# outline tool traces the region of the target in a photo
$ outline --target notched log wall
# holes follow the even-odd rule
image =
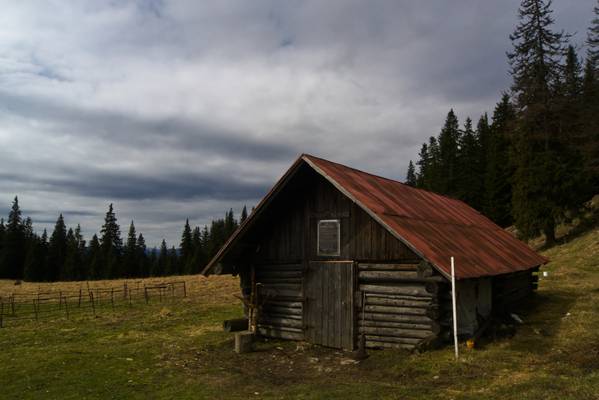
[[[304,340],[303,327],[302,264],[296,264],[262,265],[256,266],[256,280],[259,306],[257,332],[263,336],[277,338],[299,340]]]
[[[439,292],[446,287],[445,280],[435,272],[429,264],[424,262],[407,264],[397,263],[358,263],[358,291],[356,295],[358,333],[365,333],[366,346],[370,348],[387,347],[413,349],[431,341],[439,335],[441,329],[438,321],[441,316],[439,309]]]

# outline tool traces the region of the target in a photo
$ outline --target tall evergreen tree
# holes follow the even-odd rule
[[[121,275],[122,240],[120,233],[120,226],[118,225],[116,216],[113,210],[113,204],[111,203],[105,217],[104,225],[102,225],[100,242],[102,251],[102,255],[104,262],[104,267],[105,271],[103,275],[106,277],[117,277]]]
[[[123,250],[123,255],[122,270],[125,277],[133,277],[138,276],[138,270],[139,264],[138,260],[137,237],[134,221],[132,219],[129,229],[127,239],[125,246]]]
[[[438,162],[439,178],[436,185],[431,189],[442,194],[453,195],[457,195],[457,178],[458,144],[460,141],[460,132],[458,119],[452,108],[448,114],[444,125],[438,138],[439,148]]]
[[[161,243],[160,250],[157,260],[157,267],[153,274],[155,276],[163,276],[167,274],[167,268],[169,267],[168,262],[168,248],[165,240],[163,239]]]
[[[64,267],[67,250],[67,231],[62,214],[60,214],[58,218],[49,241],[48,250],[48,260],[46,281],[57,281],[61,275],[61,271]]]
[[[248,217],[247,208],[245,204],[241,212],[240,219],[240,224],[244,222],[247,218]]]
[[[234,217],[234,214],[232,209],[231,209],[225,214],[224,227],[224,240],[228,239],[232,233],[236,230],[237,226],[237,222]]]
[[[65,261],[60,271],[59,279],[62,281],[76,280],[76,273],[78,253],[79,247],[72,228],[69,228],[67,232],[66,239],[66,250]]]
[[[427,188],[428,186],[426,180],[429,175],[430,155],[429,157],[428,145],[425,143],[423,143],[419,152],[417,164],[419,169],[417,175],[417,187],[422,188]]]
[[[414,165],[412,161],[410,159],[407,171],[405,183],[410,186],[415,187],[416,187],[417,183],[417,178]]]
[[[137,272],[137,276],[144,277],[149,276],[150,270],[147,253],[147,250],[144,236],[140,233],[137,239],[137,259],[138,265]]]
[[[594,8],[594,17],[589,28],[587,42],[587,56],[584,71],[584,76],[582,86],[582,127],[585,146],[583,152],[585,160],[585,173],[589,178],[589,192],[593,194],[599,193],[599,112],[596,111],[599,109],[599,0]]]
[[[516,103],[519,114],[514,151],[515,170],[513,192],[513,211],[517,228],[522,237],[529,238],[543,231],[548,245],[555,241],[555,228],[558,220],[579,201],[575,195],[580,172],[576,165],[576,159],[569,150],[569,145],[560,134],[556,120],[555,87],[559,85],[561,69],[560,63],[564,55],[566,38],[564,33],[552,31],[553,20],[550,0],[522,0],[519,12],[520,21],[515,31],[510,37],[513,43],[513,51],[508,54],[514,83],[512,89],[516,98]]]
[[[186,220],[182,234],[180,246],[181,256],[180,265],[181,263],[183,273],[191,273],[192,267],[191,265],[194,251],[192,232],[188,218]]]
[[[459,146],[458,157],[456,161],[456,186],[455,193],[457,197],[476,209],[481,210],[483,189],[482,186],[482,174],[483,172],[480,158],[481,148],[478,138],[473,129],[472,120],[468,117],[465,123],[463,132],[459,137]]]
[[[87,254],[88,276],[89,279],[102,279],[105,275],[105,269],[103,263],[102,251],[98,237],[95,233],[89,243],[89,248]]]
[[[32,242],[30,242],[25,261],[24,274],[24,280],[30,282],[37,282],[44,281],[47,275],[46,270],[46,262],[48,247],[48,239],[47,232],[44,228],[41,238],[34,235]]]
[[[0,266],[2,267],[1,276],[5,278],[18,279],[22,279],[25,258],[26,242],[25,232],[22,217],[22,213],[19,206],[18,197],[15,196],[7,222],[4,235],[4,242],[2,248],[2,253],[0,256]]]
[[[594,67],[596,72],[599,67],[599,0],[597,0],[597,6],[594,7],[594,17],[589,28],[588,32],[587,43],[588,47],[587,54],[588,59],[593,67]]]
[[[511,225],[513,221],[511,212],[512,192],[512,182],[513,168],[509,156],[511,131],[513,131],[516,118],[515,110],[508,95],[504,93],[501,100],[496,106],[493,113],[488,146],[485,173],[485,197],[483,213],[500,226],[505,227]]]

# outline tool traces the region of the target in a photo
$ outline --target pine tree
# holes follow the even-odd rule
[[[134,225],[134,221],[132,219],[129,229],[126,243],[123,252],[123,264],[122,262],[123,272],[125,277],[133,277],[138,276],[138,260],[137,237],[136,230]]]
[[[140,233],[137,239],[137,260],[138,264],[137,271],[137,276],[141,277],[145,277],[149,276],[150,270],[147,254],[147,250],[145,240],[142,234]]]
[[[224,240],[228,239],[235,230],[236,230],[237,226],[237,222],[234,217],[234,214],[232,209],[231,209],[225,214],[224,229]]]
[[[65,261],[63,267],[61,268],[59,277],[61,281],[76,280],[76,266],[78,254],[78,249],[79,247],[73,231],[70,227],[67,232],[66,239],[66,252]]]
[[[120,234],[120,228],[117,222],[117,219],[113,210],[113,204],[111,203],[105,217],[104,225],[102,225],[100,242],[101,246],[105,272],[103,273],[104,277],[119,277],[121,273],[122,240]]]
[[[407,173],[406,175],[406,179],[405,183],[410,186],[415,187],[416,187],[417,183],[417,178],[414,165],[411,159],[409,162]]]
[[[247,208],[245,204],[241,212],[240,219],[240,224],[244,222],[247,218],[248,217]]]
[[[484,186],[485,197],[483,213],[500,226],[505,227],[511,225],[513,221],[511,212],[512,192],[512,182],[513,168],[509,156],[511,131],[513,131],[516,118],[515,111],[508,94],[503,94],[501,101],[495,107],[492,119],[488,144]]]
[[[89,274],[87,279],[101,279],[105,276],[105,272],[102,254],[102,251],[98,237],[95,233],[90,242],[88,252],[88,258],[87,262]]]
[[[522,237],[529,238],[541,232],[545,234],[547,244],[555,243],[555,227],[560,218],[564,217],[567,211],[572,209],[578,200],[575,195],[580,173],[576,165],[576,159],[569,150],[569,145],[560,134],[556,117],[556,97],[555,88],[559,86],[562,67],[560,63],[565,52],[566,36],[561,32],[552,31],[553,20],[550,0],[523,0],[519,10],[520,21],[515,31],[510,37],[513,43],[513,51],[508,54],[514,81],[512,89],[516,97],[516,104],[519,115],[513,155],[515,166],[513,193],[513,211],[517,228]]]
[[[436,191],[442,194],[451,195],[457,195],[457,173],[458,151],[458,144],[460,141],[460,135],[459,122],[452,108],[448,114],[444,125],[438,139],[439,146],[438,163],[439,178],[432,190]],[[432,149],[429,143],[429,151]]]
[[[468,117],[465,123],[463,132],[459,137],[459,146],[458,157],[456,163],[456,192],[457,197],[476,209],[481,209],[482,201],[481,197],[482,193],[482,166],[480,162],[481,147],[472,125],[472,120]]]
[[[148,276],[158,276],[159,266],[157,251],[155,247],[150,251],[148,259],[149,272]]]
[[[594,17],[589,28],[587,40],[588,49],[587,52],[587,56],[590,63],[595,69],[596,72],[599,67],[599,0],[597,2],[597,6],[594,7]]]
[[[174,246],[172,246],[168,251],[165,270],[166,270],[166,275],[170,276],[175,275],[177,275],[179,270],[179,259],[177,253],[177,252]]]
[[[48,239],[47,232],[44,228],[41,238],[34,235],[34,239],[30,243],[25,262],[24,275],[24,280],[30,282],[39,282],[45,280],[47,275],[46,270],[46,262],[48,247]]]
[[[587,56],[585,64],[583,81],[582,86],[582,124],[583,138],[585,145],[583,152],[585,160],[585,173],[589,178],[589,192],[593,194],[599,193],[599,112],[596,111],[599,109],[599,0],[597,5],[594,9],[594,17],[588,30],[587,47]]]
[[[429,157],[428,145],[425,143],[423,143],[420,150],[417,163],[419,170],[417,176],[417,187],[422,188],[427,188],[426,181],[429,175],[430,155]]]
[[[26,242],[24,225],[22,219],[22,215],[17,197],[15,197],[10,211],[5,229],[4,238],[4,242],[2,246],[2,253],[0,256],[0,265],[2,269],[0,272],[0,276],[4,278],[15,279],[21,279],[23,275],[23,270],[25,258]]]
[[[195,227],[192,234],[193,254],[190,263],[189,274],[195,274],[201,271],[206,262],[206,258],[203,240],[201,231],[199,227]],[[242,214],[243,217],[243,211]]]
[[[167,274],[168,262],[168,250],[167,245],[165,240],[163,239],[161,243],[160,250],[157,261],[157,268],[152,275],[156,276],[163,276]]]
[[[55,225],[54,229],[49,241],[48,250],[48,260],[46,281],[57,281],[61,275],[61,272],[65,264],[67,249],[67,231],[62,214],[60,214]]]
[[[192,260],[194,251],[193,240],[191,228],[189,224],[189,220],[187,218],[186,220],[182,234],[180,246],[181,254],[181,260],[182,272],[187,273],[191,273],[192,266],[191,265]]]

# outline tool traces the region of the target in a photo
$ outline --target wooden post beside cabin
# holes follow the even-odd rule
[[[283,176],[205,268],[203,274],[239,274],[243,299],[252,301],[250,320],[259,335],[275,338],[302,340],[329,347],[350,350],[355,348],[359,335],[364,333],[367,347],[421,348],[448,334],[451,324],[450,257],[455,256],[458,300],[458,333],[463,336],[473,336],[481,322],[489,318],[494,309],[505,310],[531,292],[537,286],[532,273],[548,261],[463,202],[308,155],[302,155]]]

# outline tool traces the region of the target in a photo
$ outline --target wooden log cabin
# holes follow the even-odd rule
[[[389,347],[414,348],[450,335],[451,313],[450,257],[455,257],[459,335],[472,336],[481,323],[495,311],[505,311],[536,289],[536,270],[548,261],[463,202],[416,188],[309,155],[301,155],[204,269],[203,274],[239,274],[243,296],[257,311],[250,320],[257,333],[267,337],[301,340],[329,347],[350,350],[355,348],[360,334],[364,333],[367,347]]]

